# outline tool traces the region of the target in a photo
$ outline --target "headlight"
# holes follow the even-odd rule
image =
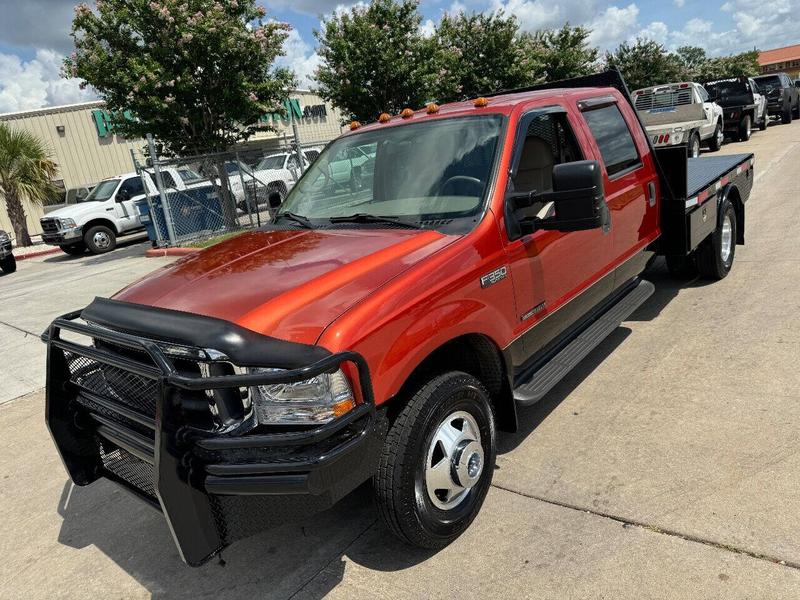
[[[308,424],[325,423],[352,410],[356,406],[352,390],[346,377],[340,369],[334,373],[319,375],[310,379],[294,383],[285,383],[257,386],[250,388],[258,423],[265,424]],[[250,368],[250,373],[264,373],[281,371],[280,369]]]
[[[65,219],[60,219],[62,229],[72,229],[76,227],[76,223],[75,223],[74,219],[68,218],[63,218]]]

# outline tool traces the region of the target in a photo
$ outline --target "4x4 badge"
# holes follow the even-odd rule
[[[481,287],[484,288],[488,287],[500,281],[506,277],[508,271],[507,266],[503,266],[491,272],[484,275],[480,278]]]

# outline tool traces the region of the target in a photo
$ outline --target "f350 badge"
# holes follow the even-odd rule
[[[482,276],[480,279],[481,288],[486,288],[500,281],[506,277],[508,272],[507,266],[503,266]]]

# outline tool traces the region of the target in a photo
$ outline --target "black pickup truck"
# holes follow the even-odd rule
[[[793,118],[800,118],[800,91],[786,73],[778,73],[776,74],[764,75],[754,78],[759,87],[764,90],[767,99],[768,111],[771,116],[780,116],[783,124],[791,123]]]
[[[738,77],[707,82],[703,84],[709,95],[709,99],[715,102],[723,109],[724,127],[724,132],[738,141],[748,141],[752,126],[758,126],[761,131],[766,130],[768,125],[769,117],[766,98],[760,94],[757,84],[749,77]]]
[[[7,274],[12,273],[16,270],[16,260],[12,252],[12,246],[10,236],[4,231],[0,229],[0,271]]]

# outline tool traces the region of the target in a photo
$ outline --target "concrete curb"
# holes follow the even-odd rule
[[[61,248],[51,248],[51,249],[34,252],[18,255],[14,254],[16,261],[21,261],[32,258],[54,254],[62,252]]]
[[[153,248],[146,251],[145,255],[150,258],[154,257],[175,256],[183,256],[195,253],[201,250],[198,248],[176,247],[174,248]]]

